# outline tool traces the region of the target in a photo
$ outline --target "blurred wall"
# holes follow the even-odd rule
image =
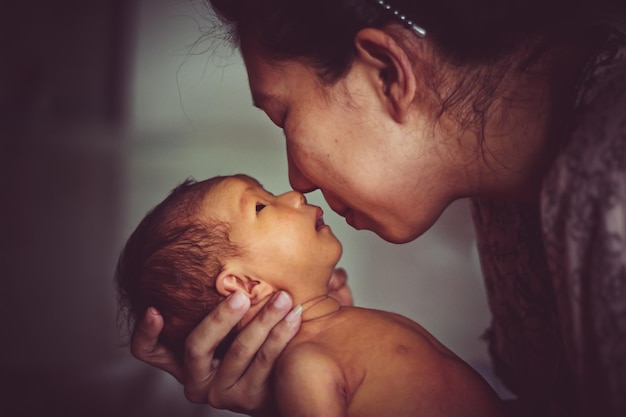
[[[0,416],[225,416],[233,414],[186,402],[180,385],[173,378],[132,358],[115,328],[116,302],[112,279],[116,259],[127,237],[142,217],[176,185],[189,176],[201,179],[214,175],[244,172],[256,177],[270,190],[278,194],[289,189],[282,133],[251,105],[244,68],[237,53],[198,40],[205,21],[200,17],[201,1],[151,0],[123,1],[102,0],[51,5],[40,0],[14,6],[4,29],[13,54],[11,71],[2,73],[0,183],[5,191],[0,209],[2,243],[0,305],[3,320],[0,359]],[[325,218],[345,246],[340,266],[346,267],[357,305],[394,311],[418,321],[498,387],[492,376],[484,342],[479,339],[489,321],[466,200],[454,203],[427,234],[408,245],[389,245],[368,231],[354,231],[329,209],[317,191],[308,200],[325,208]]]

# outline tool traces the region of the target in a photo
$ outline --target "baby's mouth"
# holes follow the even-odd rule
[[[321,207],[315,207],[316,209],[316,215],[315,230],[318,231],[323,227],[325,226],[325,224],[323,218],[324,213]]]
[[[316,230],[319,231],[325,224],[322,216],[321,216],[317,218],[315,226]]]

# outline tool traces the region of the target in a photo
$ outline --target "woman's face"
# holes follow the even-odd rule
[[[391,118],[377,86],[358,66],[354,66],[346,77],[332,85],[324,85],[310,68],[296,61],[275,63],[266,61],[252,48],[243,47],[242,52],[248,74],[253,101],[285,133],[290,183],[296,191],[309,192],[319,188],[332,209],[345,218],[348,224],[358,229],[369,229],[390,242],[401,243],[410,241],[428,229],[450,201],[442,170],[445,165],[432,139],[426,122],[412,117],[410,129]]]

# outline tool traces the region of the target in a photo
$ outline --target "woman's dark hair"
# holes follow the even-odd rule
[[[277,59],[304,58],[318,64],[325,73],[339,77],[349,66],[354,48],[353,41],[356,33],[366,27],[383,27],[393,24],[401,24],[400,20],[374,0],[206,0],[228,28],[232,39],[237,43],[242,36],[252,35],[266,52]],[[427,30],[427,37],[437,45],[440,52],[451,61],[460,64],[479,61],[491,61],[506,53],[528,34],[559,31],[570,25],[593,21],[595,14],[616,12],[623,0],[385,0],[384,2]]]
[[[592,10],[599,14],[624,0],[385,0],[385,2],[425,29],[442,61],[454,66],[468,68],[445,96],[439,93],[443,80],[438,78],[439,70],[433,67],[424,74],[426,84],[435,94],[441,107],[438,111],[440,115],[451,110],[462,125],[470,126],[484,118],[500,81],[513,63],[506,59],[510,51],[515,50],[523,39],[535,35],[560,37],[594,20]],[[379,4],[377,0],[206,0],[227,28],[229,39],[239,46],[242,38],[254,39],[268,58],[277,60],[292,59],[304,60],[315,68],[323,81],[330,83],[338,80],[349,70],[354,58],[354,38],[357,32],[366,27],[379,28],[402,24],[399,19]],[[536,51],[531,56],[541,55]]]
[[[118,261],[115,277],[120,309],[118,320],[130,333],[149,307],[154,307],[163,315],[164,327],[159,337],[159,342],[170,349],[181,360],[183,356],[185,339],[204,317],[224,298],[215,289],[215,279],[222,270],[224,259],[239,255],[239,249],[229,241],[227,224],[217,221],[201,221],[197,214],[202,197],[224,177],[217,177],[200,183],[189,179],[175,188],[167,198],[147,214],[129,238]],[[219,358],[227,348],[231,339],[227,339],[216,354]]]

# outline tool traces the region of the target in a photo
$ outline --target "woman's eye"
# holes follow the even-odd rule
[[[266,205],[261,203],[257,203],[256,206],[256,213],[258,213],[266,207]]]

